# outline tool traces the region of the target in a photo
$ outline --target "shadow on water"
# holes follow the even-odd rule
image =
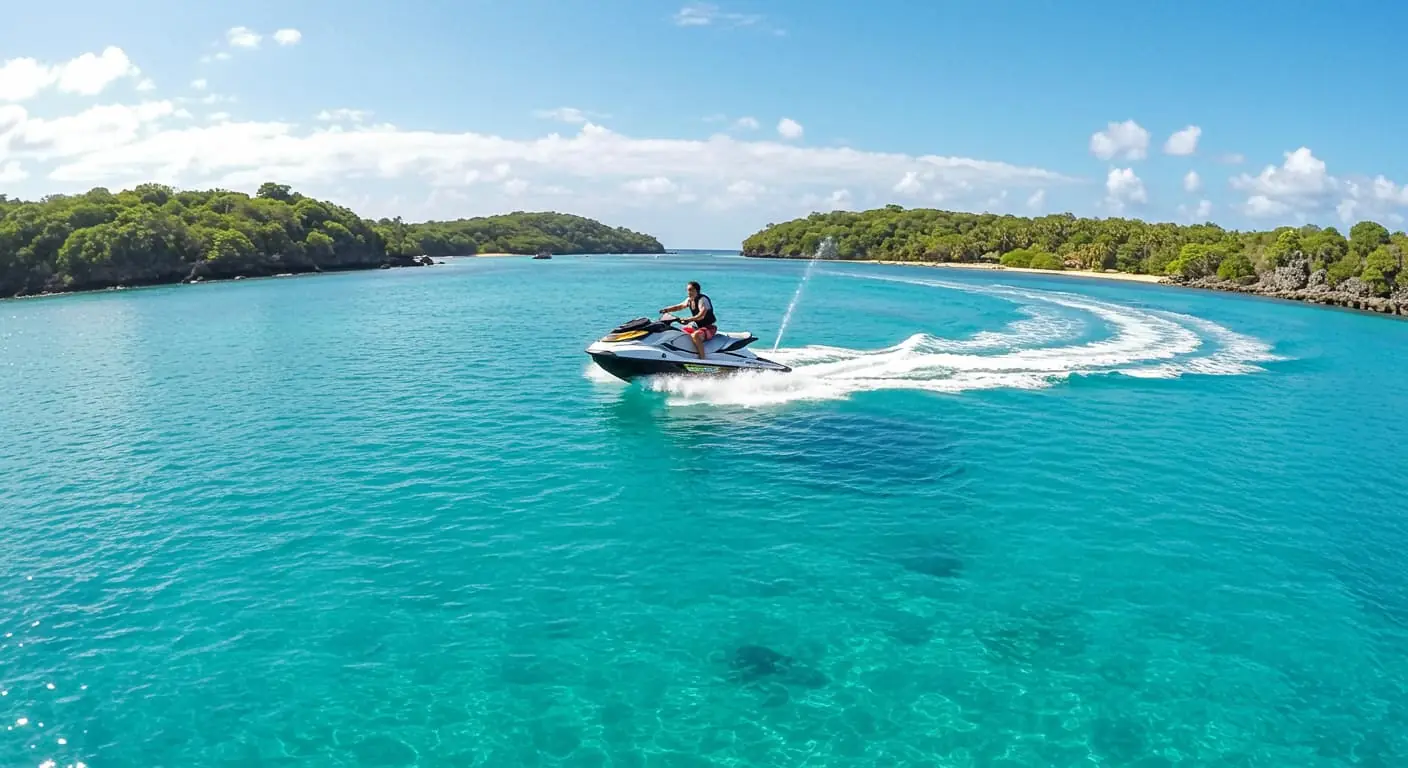
[[[652,434],[691,445],[726,449],[766,458],[770,464],[782,464],[819,492],[898,493],[913,489],[928,493],[940,488],[962,488],[967,471],[958,458],[959,436],[913,415],[850,407],[780,411],[669,407],[665,394],[650,392],[633,383],[606,397],[598,408],[598,419],[620,439]]]
[[[734,487],[769,487],[791,498],[804,511],[806,499],[825,499],[828,505],[845,504],[853,515],[826,523],[846,529],[833,538],[858,563],[941,581],[964,577],[964,545],[956,532],[973,513],[973,489],[963,457],[962,435],[935,419],[897,409],[847,403],[782,411],[693,408],[671,408],[665,395],[629,385],[602,402],[597,412],[608,439],[643,455],[686,456],[692,472],[723,473]]]
[[[793,689],[817,689],[827,686],[831,680],[813,665],[765,646],[754,644],[742,644],[723,656],[728,668],[724,676],[727,681],[757,692],[763,696],[763,706],[778,706],[788,703]]]

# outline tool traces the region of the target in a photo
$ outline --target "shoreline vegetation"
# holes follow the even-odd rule
[[[959,262],[909,261],[886,259],[848,259],[823,257],[816,260],[824,262],[869,264],[967,270],[972,271],[992,271],[1050,275],[1081,278],[1090,278],[1130,282],[1161,284],[1170,284],[1168,278],[1163,276],[1128,273],[1113,271],[1075,270],[1055,270],[1024,267],[1005,266],[999,263],[978,262],[972,263]],[[793,260],[804,259],[807,257],[789,257],[770,255],[755,255],[748,257],[760,259]]]
[[[542,252],[668,254],[657,238],[568,213],[521,212],[448,221],[404,222],[399,218],[365,219],[347,208],[299,194],[286,185],[267,182],[253,195],[225,190],[179,190],[150,182],[116,193],[100,187],[77,195],[52,195],[35,202],[0,197],[0,299],[169,284],[432,265],[445,256],[529,256]],[[1333,227],[1282,227],[1267,231],[1229,231],[1213,224],[1178,225],[1117,218],[1079,218],[1066,212],[1034,218],[888,206],[865,211],[820,213],[768,226],[743,240],[742,256],[1006,271],[1150,283],[1243,293],[1408,317],[1408,236],[1367,220],[1351,226],[1347,237]]]
[[[1069,213],[1030,218],[995,214],[977,214],[890,205],[866,211],[820,213],[768,226],[745,239],[741,250],[744,257],[808,259],[821,254],[829,260],[923,266],[1005,270],[1135,281],[1251,294],[1408,317],[1408,234],[1390,231],[1376,222],[1362,221],[1350,227],[1348,238],[1333,227],[1282,227],[1267,231],[1229,231],[1213,224],[1179,225],[1118,218],[1103,219],[1079,218]]]
[[[268,182],[253,195],[225,190],[179,190],[160,184],[144,184],[115,193],[101,187],[76,195],[50,195],[39,201],[13,200],[0,194],[0,298],[207,281],[397,267],[429,266],[447,256],[528,255],[544,251],[564,253],[663,253],[665,249],[656,238],[575,215],[551,212],[521,212],[448,221],[405,223],[400,218],[369,220],[342,206],[295,193],[289,186]]]

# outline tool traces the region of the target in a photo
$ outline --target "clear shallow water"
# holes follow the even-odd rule
[[[777,354],[799,368],[787,379],[626,386],[591,373],[581,348],[614,324],[676,300],[692,278],[716,299],[726,329],[752,329],[766,351],[806,265],[725,258],[558,257],[551,261],[484,259],[425,269],[152,289],[0,304],[0,765],[515,765],[1394,766],[1408,761],[1408,452],[1401,447],[1408,392],[1408,323],[1272,301],[1070,278],[831,264],[815,269]],[[751,644],[796,658],[794,666],[742,681],[728,660]]]

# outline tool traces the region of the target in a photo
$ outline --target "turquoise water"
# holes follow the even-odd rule
[[[467,259],[431,268],[150,289],[0,303],[0,765],[174,766],[187,765],[776,766],[1399,766],[1408,762],[1408,449],[1408,322],[1244,297],[1058,277],[827,263],[814,270],[776,356],[798,368],[790,377],[628,386],[592,373],[582,348],[612,325],[681,299],[685,280],[700,279],[728,329],[755,331],[765,357],[805,265],[728,257]]]

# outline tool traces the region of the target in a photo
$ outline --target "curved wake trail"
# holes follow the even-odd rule
[[[724,379],[669,377],[652,380],[645,386],[671,395],[669,403],[759,406],[802,400],[840,399],[865,390],[900,389],[947,393],[996,388],[1033,389],[1047,387],[1076,375],[1120,374],[1144,378],[1175,378],[1184,374],[1237,375],[1263,370],[1256,364],[1279,359],[1264,342],[1202,319],[1178,313],[1130,307],[1075,294],[1000,286],[978,286],[934,280],[863,275],[846,276],[990,295],[1017,303],[1024,316],[1000,331],[985,331],[967,339],[944,339],[920,332],[893,346],[868,351],[820,345],[780,349],[766,356],[793,367],[792,374],[744,373]],[[1100,320],[1114,330],[1108,337],[1077,344],[1090,319]]]

